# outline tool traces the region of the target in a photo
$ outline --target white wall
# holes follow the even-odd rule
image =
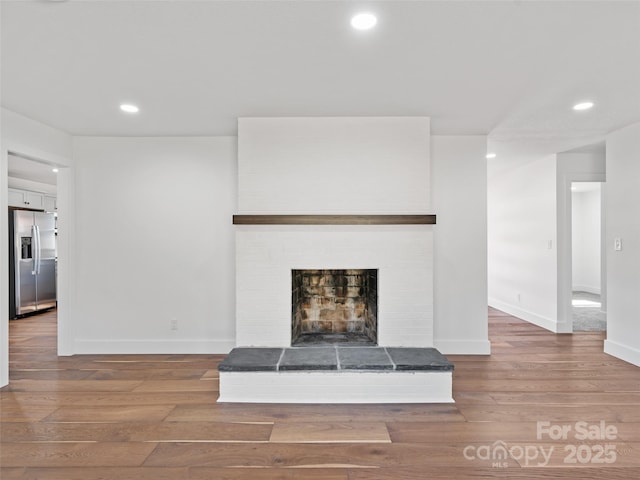
[[[487,189],[486,136],[433,136],[431,140],[432,196],[434,212],[437,216],[437,223],[434,227],[434,345],[444,353],[457,354],[490,354],[487,318]]]
[[[556,155],[551,155],[509,168],[496,168],[497,173],[488,177],[488,281],[489,305],[553,331],[557,331],[557,269],[556,246]],[[496,159],[495,163],[511,161],[509,159]]]
[[[508,159],[492,160],[488,182],[489,278],[489,305],[555,332],[572,332],[571,301],[571,181],[605,181],[605,168],[604,155],[597,153],[561,153],[534,160],[519,162]]]
[[[429,145],[430,121],[425,117],[293,117],[289,118],[242,118],[238,120],[239,140],[239,213],[360,214],[422,214],[428,210],[430,195]]]
[[[7,182],[9,188],[32,191],[37,192],[43,193],[55,196],[57,192],[57,188],[56,185],[47,184],[40,182],[19,178],[13,177],[9,177]]]
[[[1,143],[0,150],[0,224],[7,225],[7,190],[8,180],[7,175],[8,153],[13,152],[61,166],[68,167],[72,166],[71,144],[72,138],[65,133],[2,108],[0,118]],[[6,385],[8,381],[8,281],[8,240],[7,235],[1,235],[0,240],[0,252],[4,252],[0,258],[0,386]],[[67,249],[66,238],[61,238],[62,261],[65,261]],[[58,277],[64,282],[67,278],[67,272],[63,267]],[[61,177],[69,176],[70,168],[63,168],[60,173]],[[68,211],[64,205],[58,213],[69,216]],[[64,312],[67,307],[67,303],[63,299],[61,307]],[[61,194],[66,196],[66,189]]]
[[[607,258],[607,340],[605,340],[605,352],[640,366],[640,304],[637,299],[640,292],[640,222],[638,212],[640,201],[640,122],[607,135],[606,144],[607,150],[606,231],[605,247]],[[616,252],[613,247],[615,238],[620,238],[622,242],[622,249]]]
[[[76,197],[75,266],[77,278],[73,351],[77,353],[226,353],[234,344],[234,241],[232,219],[236,206],[236,143],[233,137],[203,138],[77,138],[74,143]],[[171,330],[175,318],[178,330]]]
[[[2,150],[0,174],[0,221],[6,222],[6,159],[9,149],[64,166],[58,177],[60,251],[59,293],[65,292],[59,304],[59,354],[87,353],[226,352],[234,345],[234,230],[230,216],[236,212],[236,138],[76,138],[2,109]],[[486,310],[482,298],[485,283],[483,249],[483,184],[475,178],[484,175],[484,137],[434,137],[432,172],[417,169],[420,182],[432,175],[434,208],[427,211],[438,214],[438,224],[433,227],[436,250],[433,264],[440,272],[434,287],[436,294],[434,343],[445,353],[488,353]],[[3,255],[0,277],[2,295],[0,385],[8,383],[7,259]],[[196,254],[183,255],[185,240],[204,237],[204,249],[196,248]],[[426,205],[430,202],[428,191],[414,194]],[[172,318],[178,319],[178,331],[170,330]],[[405,180],[412,184],[416,175],[408,175]],[[3,236],[0,248],[6,251],[6,240]],[[455,293],[456,288],[464,292],[464,299]],[[202,266],[199,255],[203,255],[207,267]],[[201,218],[204,230],[196,229]]]
[[[2,130],[2,135],[5,149],[36,159],[68,166],[72,165],[71,147],[72,137],[64,132],[39,122],[30,119],[6,109],[2,108],[1,112]]]
[[[582,192],[572,192],[572,287],[573,291],[583,291],[597,294],[601,294],[601,194],[599,184],[596,189]]]

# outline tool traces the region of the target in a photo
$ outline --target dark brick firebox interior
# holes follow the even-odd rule
[[[292,270],[292,346],[336,344],[377,345],[377,283],[378,271],[374,269],[345,269],[341,270]]]

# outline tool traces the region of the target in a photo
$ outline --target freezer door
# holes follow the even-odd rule
[[[36,289],[37,293],[36,306],[38,310],[57,306],[56,305],[56,263],[55,259],[48,258],[46,259],[42,258],[40,262],[40,266],[39,273],[36,277],[37,284]]]
[[[36,276],[32,274],[34,267],[34,263],[33,259],[23,259],[18,257],[18,264],[16,268],[16,314],[21,315],[36,311]]]

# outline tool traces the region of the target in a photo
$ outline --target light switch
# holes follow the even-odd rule
[[[617,251],[621,251],[622,249],[622,245],[621,238],[615,238],[614,241],[614,250]]]

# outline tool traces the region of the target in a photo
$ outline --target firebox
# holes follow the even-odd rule
[[[292,270],[292,346],[307,346],[331,344],[377,345],[377,287],[378,269],[332,269],[330,270]]]

